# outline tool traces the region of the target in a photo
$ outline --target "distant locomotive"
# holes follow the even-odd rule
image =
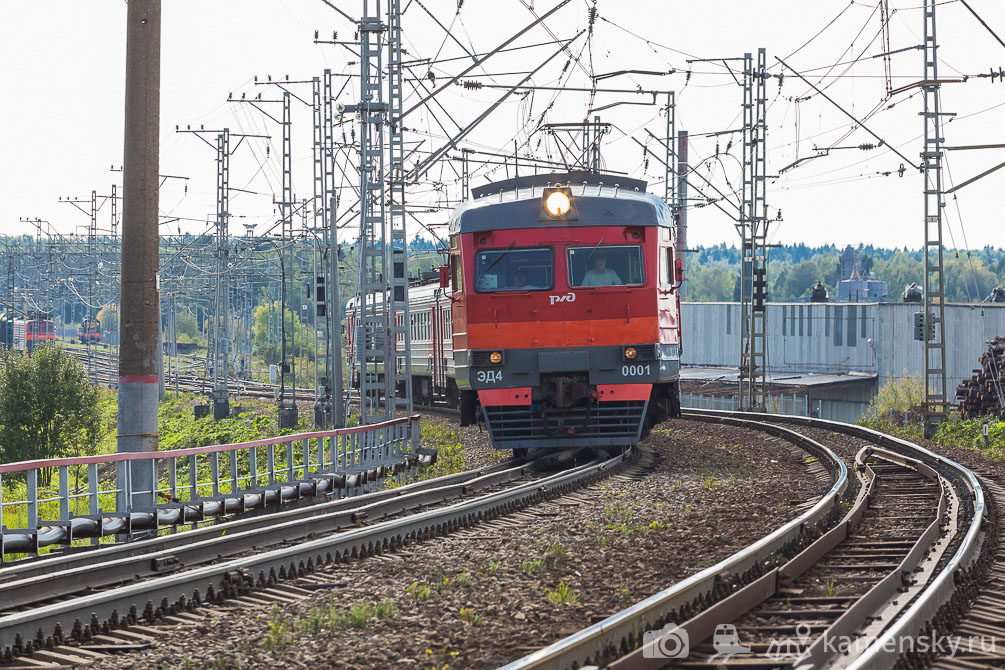
[[[30,312],[25,316],[6,311],[0,317],[0,344],[6,348],[31,353],[38,347],[55,339],[54,323],[51,314],[47,312],[35,311]]]
[[[562,174],[517,178],[473,189],[474,199],[457,208],[450,219],[449,271],[438,286],[428,285],[410,290],[412,378],[416,399],[427,400],[440,396],[461,409],[462,425],[484,420],[495,448],[523,450],[532,447],[598,446],[615,447],[637,443],[647,426],[680,414],[679,389],[681,329],[679,295],[683,264],[675,257],[675,227],[668,205],[660,198],[645,192],[645,181],[595,174]],[[349,356],[353,356],[354,303],[348,303]]]
[[[78,338],[80,342],[85,344],[90,343],[98,343],[101,339],[101,326],[99,321],[95,319],[84,319],[78,331]]]

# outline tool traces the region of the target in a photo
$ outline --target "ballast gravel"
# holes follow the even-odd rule
[[[517,513],[446,536],[406,547],[402,552],[329,567],[291,584],[316,590],[302,600],[257,608],[220,607],[197,610],[202,622],[188,626],[164,626],[149,650],[105,658],[89,666],[97,670],[143,667],[148,669],[223,668],[400,668],[433,669],[497,667],[581,629],[728,556],[799,514],[799,507],[821,496],[829,487],[809,473],[804,452],[779,439],[746,429],[677,419],[655,429],[643,445],[655,455],[649,468],[633,477],[624,474]],[[460,428],[469,468],[499,460],[478,428]],[[366,610],[384,602],[380,617]]]

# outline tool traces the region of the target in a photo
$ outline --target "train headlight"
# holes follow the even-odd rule
[[[624,351],[624,356],[626,360],[632,360],[636,359],[637,355],[637,351],[635,347],[627,347]]]
[[[502,361],[502,354],[499,352],[492,352],[489,357],[491,364],[500,364]]]
[[[547,198],[545,204],[546,209],[551,216],[560,217],[568,213],[571,207],[571,201],[568,195],[561,191],[553,191]]]
[[[578,220],[577,207],[572,195],[571,188],[567,186],[549,186],[544,188],[540,202],[539,222],[550,224],[554,223],[573,222]]]

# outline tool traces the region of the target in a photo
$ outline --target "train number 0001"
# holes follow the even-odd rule
[[[623,365],[622,372],[623,376],[642,376],[651,374],[651,367],[649,364],[643,365]]]
[[[477,371],[477,381],[484,383],[488,383],[501,382],[503,379],[503,374],[501,370],[495,371],[489,370],[491,371]]]

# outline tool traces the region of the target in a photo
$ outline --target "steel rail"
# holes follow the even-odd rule
[[[470,479],[505,469],[511,464],[505,462],[486,467],[447,475],[424,481],[416,482],[392,489],[382,489],[350,498],[318,503],[300,509],[263,513],[234,520],[224,521],[183,532],[136,540],[131,542],[89,547],[74,547],[68,552],[44,554],[34,559],[8,562],[0,566],[0,593],[4,583],[43,574],[50,575],[84,565],[90,565],[98,558],[116,557],[121,558],[158,551],[190,542],[199,537],[212,536],[215,531],[222,532],[234,529],[247,530],[267,525],[280,518],[294,514],[319,514],[329,509],[337,509],[342,505],[367,504],[417,491],[464,482]]]
[[[535,460],[515,467],[508,463],[446,476],[401,487],[291,510],[241,519],[174,534],[8,567],[0,570],[0,600],[8,610],[51,598],[65,597],[84,590],[124,583],[123,575],[136,579],[167,573],[251,550],[356,526],[368,520],[385,518],[440,503],[481,490],[520,479],[550,462],[572,459],[571,452],[543,455]]]
[[[861,436],[867,436],[888,446],[914,451],[955,472],[961,477],[960,482],[972,493],[973,509],[963,538],[954,554],[914,603],[849,666],[847,670],[890,670],[897,662],[900,655],[889,653],[889,649],[914,648],[899,643],[908,639],[913,639],[937,623],[943,607],[952,601],[958,590],[957,580],[978,561],[982,543],[981,529],[985,520],[986,504],[982,485],[973,472],[957,462],[902,439],[887,435],[868,428],[817,419],[818,424]]]
[[[933,469],[919,461],[885,450],[868,447],[859,451],[856,457],[856,467],[863,484],[855,503],[838,524],[781,567],[776,568],[680,625],[680,629],[687,632],[690,645],[697,645],[711,638],[718,624],[737,619],[758,609],[768,600],[778,594],[778,588],[795,583],[802,575],[845,541],[862,520],[873,499],[877,474],[864,458],[882,460],[911,470],[941,486],[935,518],[918,537],[912,548],[906,553],[896,567],[877,581],[816,638],[815,642],[801,655],[791,657],[792,665],[807,670],[826,667],[833,654],[828,652],[828,641],[849,639],[865,624],[877,615],[890,619],[906,606],[907,597],[897,593],[922,562],[924,554],[932,552],[926,560],[931,566],[942,554],[932,548],[941,531],[947,509],[947,489],[950,485]],[[610,665],[611,670],[633,669],[661,666],[667,660],[659,658],[660,639],[655,638]],[[898,607],[897,598],[905,599],[905,605]]]
[[[204,601],[214,601],[302,574],[327,564],[397,548],[410,541],[430,537],[498,515],[589,482],[615,471],[637,453],[633,450],[602,461],[595,461],[542,479],[452,505],[309,541],[140,582],[0,617],[0,651],[5,659],[51,644],[58,644],[69,637],[77,638],[100,633],[106,625],[111,627],[143,617],[149,619],[171,614]]]
[[[810,509],[739,552],[613,615],[574,634],[504,666],[500,670],[522,670],[537,669],[562,670],[594,663],[613,649],[627,650],[624,645],[639,641],[643,630],[658,628],[673,615],[698,610],[728,593],[728,578],[751,574],[755,569],[771,559],[784,547],[795,543],[810,526],[821,524],[838,508],[839,498],[848,488],[848,470],[843,460],[822,444],[791,430],[749,419],[734,419],[724,416],[715,418],[723,422],[750,427],[786,438],[813,453],[836,474],[831,489]]]
[[[827,420],[804,417],[785,417],[772,415],[771,419],[781,422],[833,430],[865,439],[901,452],[921,457],[956,474],[957,478],[953,481],[962,502],[964,497],[959,489],[961,485],[969,491],[973,507],[961,541],[954,553],[924,591],[900,617],[886,630],[856,659],[847,666],[848,670],[888,670],[898,663],[900,656],[889,649],[914,649],[913,645],[900,644],[938,626],[942,608],[952,603],[958,592],[958,584],[975,565],[979,558],[982,546],[982,528],[987,510],[983,487],[975,474],[968,468],[942,455],[898,437],[891,436],[869,428]]]
[[[684,417],[758,427],[776,434],[780,431],[817,444],[805,436],[781,427],[781,423],[830,430],[861,438],[875,445],[887,447],[903,455],[907,455],[927,466],[945,470],[941,477],[952,482],[962,503],[971,502],[970,519],[963,524],[964,532],[955,552],[907,609],[848,666],[849,670],[890,670],[898,661],[899,655],[888,653],[898,642],[928,630],[938,622],[942,609],[953,601],[957,593],[957,583],[978,560],[981,548],[981,528],[986,510],[983,488],[974,473],[958,463],[918,445],[863,427],[828,420],[745,412],[710,410],[692,411],[684,410]],[[736,574],[734,564],[748,559],[768,540],[798,521],[796,520],[716,565],[686,579],[602,621],[505,666],[500,670],[522,670],[545,668],[556,670],[578,667],[602,657],[612,649],[625,651],[641,643],[641,631],[659,628],[668,618],[668,614],[688,613],[708,605],[709,582],[721,573]],[[800,519],[818,511],[835,493],[834,488]],[[970,493],[969,501],[960,490],[961,486]]]

